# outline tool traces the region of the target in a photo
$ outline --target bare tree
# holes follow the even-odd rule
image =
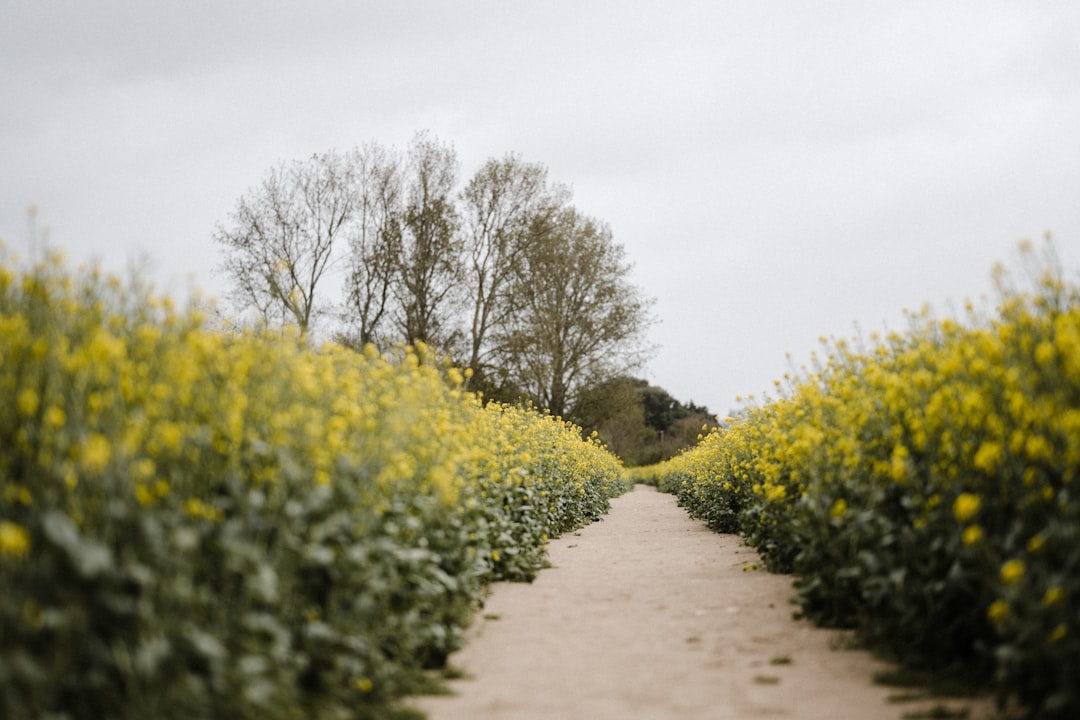
[[[454,194],[458,171],[458,163],[455,150],[424,133],[414,137],[407,154],[406,187],[406,203],[403,221],[402,248],[398,271],[397,294],[398,305],[397,324],[407,342],[422,342],[444,350],[448,350],[454,339],[449,305],[461,277],[461,248]]]
[[[550,218],[534,217],[523,259],[515,273],[511,292],[515,302],[509,322],[500,330],[499,363],[512,383],[526,390],[535,400],[555,414],[564,415],[583,386],[640,368],[652,350],[644,344],[644,334],[651,321],[649,310],[651,304],[628,279],[630,268],[623,247],[613,242],[609,226],[583,215],[571,206],[565,206]]]
[[[501,159],[490,158],[476,173],[462,192],[461,197],[466,256],[467,289],[471,314],[467,365],[477,377],[485,373],[485,362],[491,350],[487,343],[492,329],[506,324],[512,307],[509,295],[512,280],[525,251],[531,223],[551,217],[569,194],[561,187],[549,187],[544,165],[523,163],[517,155],[508,154]]]
[[[230,218],[230,226],[219,225],[213,238],[224,248],[223,271],[234,281],[232,299],[240,310],[253,309],[267,322],[295,323],[306,334],[316,317],[325,310],[316,292],[333,261],[335,244],[353,209],[352,173],[347,160],[337,153],[329,152],[303,161],[297,161],[272,168],[260,185],[241,197]]]
[[[349,232],[349,253],[344,319],[347,330],[338,337],[350,345],[361,347],[370,343],[379,344],[384,340],[382,326],[389,310],[402,250],[403,198],[401,160],[397,155],[376,144],[369,144],[350,155],[356,178],[355,216]]]
[[[271,169],[262,183],[239,200],[227,226],[219,226],[214,237],[224,250],[223,268],[233,282],[233,299],[242,309],[254,309],[264,320],[294,323],[306,333],[329,306],[322,298],[323,282],[339,256],[348,263],[343,274],[344,297],[336,304],[346,325],[336,337],[350,345],[422,342],[463,361],[504,397],[526,395],[558,414],[564,415],[584,386],[638,369],[650,351],[642,344],[650,304],[628,280],[630,267],[606,224],[583,215],[568,203],[569,191],[548,183],[546,168],[511,155],[487,161],[458,195],[458,162],[454,148],[420,132],[403,155],[373,144],[346,154],[331,152]]]

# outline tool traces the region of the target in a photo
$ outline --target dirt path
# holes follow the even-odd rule
[[[451,664],[467,673],[466,679],[452,682],[453,696],[418,698],[408,704],[427,712],[429,720],[708,719],[782,717],[829,720],[915,717],[937,705],[970,708],[970,720],[992,716],[992,704],[952,701],[889,702],[889,697],[905,691],[873,684],[873,673],[887,666],[863,652],[837,649],[839,634],[793,619],[791,578],[749,568],[758,558],[737,536],[716,534],[689,518],[671,496],[642,486],[615,500],[605,520],[550,542],[551,564],[532,584],[497,583],[480,617],[469,631],[467,646],[451,658]]]

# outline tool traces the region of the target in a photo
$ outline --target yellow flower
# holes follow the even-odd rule
[[[1036,553],[1043,547],[1044,541],[1041,535],[1036,535],[1029,539],[1026,546],[1029,553]]]
[[[29,533],[20,525],[7,521],[0,521],[0,556],[4,556],[16,558],[23,558],[28,554],[30,545]]]
[[[498,550],[493,550],[491,553],[491,557],[494,562],[499,562],[501,556]]]
[[[143,483],[140,482],[135,484],[134,493],[138,504],[143,507],[148,507],[153,505],[156,499],[150,489]]]
[[[1054,458],[1054,449],[1047,439],[1041,436],[1029,436],[1025,443],[1025,450],[1030,461],[1052,461]]]
[[[984,442],[979,448],[973,459],[973,463],[975,467],[989,474],[993,474],[1004,457],[1004,449],[1000,444],[992,442]]]
[[[16,408],[19,413],[24,416],[33,416],[37,412],[39,405],[39,400],[35,391],[30,388],[26,388],[17,395],[16,402]]]
[[[845,498],[838,498],[832,505],[830,509],[830,516],[835,519],[842,519],[847,510],[847,504]]]
[[[1025,570],[1025,566],[1022,560],[1014,559],[1008,561],[1002,565],[1000,572],[1000,576],[1003,583],[1007,585],[1015,585],[1023,577]]]
[[[370,693],[374,687],[373,681],[367,677],[359,677],[354,680],[354,686],[363,693]]]
[[[43,421],[46,426],[53,428],[58,428],[63,426],[66,421],[66,415],[63,409],[55,406],[51,406],[45,411]]]
[[[767,485],[765,489],[765,497],[768,502],[777,502],[786,498],[786,487],[782,485]]]
[[[1008,617],[1009,613],[1009,606],[1007,602],[1001,599],[997,599],[988,608],[987,613],[987,617],[993,625],[998,625]]]
[[[1048,643],[1053,644],[1058,642],[1066,637],[1067,633],[1067,626],[1063,623],[1059,624],[1052,630],[1047,639]]]
[[[904,445],[896,445],[893,450],[890,462],[890,474],[894,481],[899,484],[903,484],[907,481],[909,451]]]
[[[1044,596],[1043,603],[1046,606],[1052,606],[1061,603],[1065,597],[1065,592],[1060,586],[1053,586],[1048,588]]]
[[[965,529],[962,535],[962,541],[965,546],[972,546],[977,544],[982,540],[983,534],[982,528],[978,525],[971,525]]]
[[[110,442],[105,436],[98,433],[93,433],[87,438],[82,450],[82,464],[85,469],[93,473],[99,473],[103,471],[111,459],[112,449]]]
[[[223,515],[220,510],[196,498],[189,498],[185,503],[185,510],[189,516],[208,520],[214,522],[219,521],[223,519]]]
[[[1051,343],[1047,341],[1043,341],[1036,346],[1035,353],[1035,361],[1041,365],[1049,365],[1054,362],[1056,354],[1055,346]]]
[[[953,513],[956,520],[961,523],[966,523],[978,513],[981,504],[981,500],[978,495],[964,492],[960,494],[953,503]]]
[[[13,503],[18,503],[28,507],[33,504],[33,496],[30,490],[26,486],[18,484],[13,484],[4,488],[3,498],[7,501]]]

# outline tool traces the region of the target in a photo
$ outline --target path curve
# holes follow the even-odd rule
[[[498,583],[466,637],[466,647],[449,659],[467,678],[449,683],[454,695],[414,698],[408,704],[427,713],[429,720],[696,719],[794,718],[832,720],[903,717],[942,704],[956,708],[958,701],[889,702],[900,690],[873,684],[873,673],[888,666],[864,652],[837,648],[839,633],[793,620],[792,578],[753,568],[759,557],[736,536],[716,534],[678,508],[674,497],[642,485],[612,502],[612,511],[601,521],[552,541],[549,546],[551,568],[543,570],[532,584]],[[970,720],[992,717],[992,704],[964,701],[958,707],[970,707]]]

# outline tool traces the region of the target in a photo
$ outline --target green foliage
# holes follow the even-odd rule
[[[196,311],[177,313],[167,301],[87,270],[71,276],[54,257],[22,272],[0,263],[0,593],[0,718],[388,718],[392,699],[418,688],[423,670],[444,664],[492,579],[528,579],[542,566],[546,539],[606,512],[608,498],[624,490],[618,459],[557,418],[518,408],[482,405],[462,389],[462,374],[441,366],[421,348],[385,356],[327,346],[314,351],[290,335],[247,332],[229,336],[207,329]]]
[[[792,393],[728,421],[698,447],[656,469],[660,485],[716,530],[743,533],[774,570],[795,573],[802,612],[822,624],[855,628],[860,638],[912,667],[992,683],[1003,699],[1014,696],[1038,718],[1074,718],[1080,710],[1080,497],[1074,485],[1080,472],[1080,289],[1064,281],[1051,256],[1031,293],[1002,287],[1000,304],[990,318],[970,310],[967,323],[916,316],[909,333],[892,335],[862,353],[840,342],[819,369],[794,385]]]
[[[630,467],[649,465],[665,460],[700,441],[703,433],[715,423],[715,418],[709,414],[707,408],[690,403],[684,404],[676,400],[664,389],[649,385],[646,380],[622,376],[596,383],[583,389],[579,396],[572,413],[573,418],[587,433],[595,431],[603,442]]]

